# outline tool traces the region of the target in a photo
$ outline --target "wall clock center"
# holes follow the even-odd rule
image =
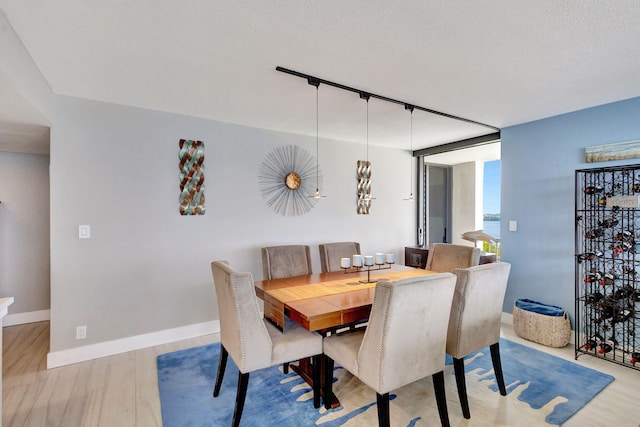
[[[290,172],[290,173],[286,175],[285,182],[286,186],[291,190],[296,190],[300,187],[301,183],[301,178],[298,174],[294,172]]]

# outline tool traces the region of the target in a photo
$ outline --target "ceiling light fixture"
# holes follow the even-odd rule
[[[342,84],[323,79],[279,66],[277,66],[276,71],[307,79],[309,83],[312,78],[319,84],[321,83],[344,90],[362,94],[362,90]],[[432,114],[438,115],[443,117],[489,128],[499,133],[501,128],[495,126],[457,116],[412,104],[413,108]],[[380,100],[397,104],[407,104],[403,101],[372,93],[367,91],[367,96],[375,98]]]
[[[360,94],[360,98],[366,100],[366,167],[370,169],[370,165],[368,157],[369,155],[369,100],[371,95],[369,93],[361,91]],[[363,198],[364,201],[370,201],[376,198],[371,197],[371,192],[369,187],[369,191],[365,191],[365,194]]]
[[[410,194],[408,198],[402,200],[407,200],[411,202],[414,200],[412,189],[413,185],[413,116],[414,106],[409,104],[405,104],[405,110],[410,110],[410,188]]]
[[[315,199],[319,199],[326,196],[321,195],[319,188],[319,107],[318,96],[320,82],[319,79],[309,77],[307,80],[310,85],[315,86],[316,90],[316,190],[313,195],[309,196]]]

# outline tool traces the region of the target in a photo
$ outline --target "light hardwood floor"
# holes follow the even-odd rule
[[[156,355],[185,348],[207,344],[219,340],[218,334],[182,341],[53,369],[46,370],[46,357],[49,346],[49,322],[35,323],[4,328],[3,351],[3,414],[2,419],[4,427],[95,426],[122,427],[131,426],[150,427],[162,425],[157,384]],[[565,426],[601,426],[640,427],[640,371],[620,366],[588,356],[581,356],[576,363],[614,375],[617,379],[567,422]],[[523,340],[515,335],[511,326],[503,324],[503,337],[531,346],[568,360],[575,361],[572,345],[560,349],[553,349]],[[458,425],[465,426],[467,421],[463,421]]]

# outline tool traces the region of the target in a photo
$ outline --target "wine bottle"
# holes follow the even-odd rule
[[[631,299],[631,298],[635,291],[633,288],[628,285],[624,285],[623,287],[619,288],[613,293],[612,297],[614,301],[621,301],[627,299]]]
[[[633,242],[634,240],[634,234],[627,230],[623,230],[623,231],[618,233],[614,236],[614,240],[621,241],[626,241]]]
[[[614,313],[613,303],[607,296],[600,301],[598,305],[598,309],[599,313],[598,321],[602,321],[613,317]]]
[[[617,341],[615,340],[613,336],[608,340],[604,341],[600,343],[600,348],[598,351],[599,354],[603,354],[611,352],[617,344]]]
[[[595,194],[603,192],[603,188],[602,186],[592,185],[593,186],[588,186],[584,188],[584,192],[587,194]]]
[[[596,292],[585,295],[585,302],[588,304],[596,304],[601,301],[604,297],[605,296],[601,293],[599,292]]]
[[[590,230],[586,233],[585,234],[585,238],[591,240],[599,238],[604,236],[605,232],[606,231],[602,228],[597,228]]]
[[[604,282],[602,273],[598,272],[591,272],[585,277],[584,282],[587,283],[595,283],[604,284]]]
[[[599,334],[595,334],[595,335],[589,338],[586,343],[584,347],[587,350],[595,350],[600,344],[603,340],[603,339]]]
[[[633,310],[627,307],[625,308],[615,308],[614,313],[612,321],[614,323],[618,323],[626,321],[630,319],[633,314]]]
[[[603,283],[600,284],[607,285],[613,285],[616,278],[617,278],[614,274],[610,273],[605,273],[602,280]]]
[[[595,258],[599,258],[603,257],[603,253],[599,251],[595,252],[589,252],[577,255],[577,259],[578,263],[581,263],[586,260],[594,260]]]
[[[598,222],[598,225],[601,227],[607,228],[611,228],[615,227],[618,223],[618,220],[614,218],[608,218]]]

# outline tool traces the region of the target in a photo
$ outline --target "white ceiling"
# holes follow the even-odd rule
[[[487,0],[483,1],[389,0],[218,0],[153,1],[149,0],[0,0],[0,7],[55,93],[188,115],[273,130],[315,135],[315,90],[306,80],[275,71],[277,65],[363,90],[498,127],[504,127],[640,95],[640,2],[636,0],[598,1]],[[366,140],[366,104],[357,95],[322,84],[319,89],[319,137],[361,142]],[[410,115],[400,106],[373,99],[369,103],[369,144],[410,148]],[[493,130],[415,111],[413,149],[422,148],[493,132]]]

